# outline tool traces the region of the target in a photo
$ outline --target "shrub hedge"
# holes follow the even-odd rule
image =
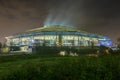
[[[86,47],[67,47],[69,46],[63,47],[58,47],[52,46],[54,47],[46,46],[38,46],[34,48],[33,47],[33,51],[34,53],[43,54],[57,54],[61,51],[65,51],[69,54],[71,53],[69,52],[80,54],[85,54],[92,53],[96,53],[99,48],[95,47],[96,48]]]
[[[9,74],[2,77],[1,76],[1,80],[120,80],[120,55],[104,55],[97,57],[81,56],[83,57],[63,57],[59,59],[57,57],[56,59],[52,61],[42,62],[28,62],[24,64],[19,68],[15,69],[12,71],[8,73]]]

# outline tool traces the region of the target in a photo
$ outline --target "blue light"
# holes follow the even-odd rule
[[[112,46],[112,42],[113,41],[109,40],[103,39],[105,40],[98,40],[98,42],[101,46],[105,46],[108,47]]]

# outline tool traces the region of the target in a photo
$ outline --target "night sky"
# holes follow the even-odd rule
[[[46,25],[61,25],[68,26],[77,27],[80,29],[90,32],[99,34],[104,35],[110,37],[114,42],[119,36],[120,38],[120,4],[119,0],[0,0],[0,42],[3,42],[5,36],[9,36],[14,34],[17,33],[22,32],[26,30],[35,28],[40,27]]]

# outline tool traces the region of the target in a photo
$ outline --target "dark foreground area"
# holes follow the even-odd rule
[[[74,56],[66,56],[50,55],[26,54],[22,55],[6,56],[0,56],[0,80],[120,80],[120,55],[110,55],[112,54],[107,55],[91,56],[84,55]]]

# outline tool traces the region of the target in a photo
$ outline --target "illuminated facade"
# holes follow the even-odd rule
[[[9,46],[40,46],[44,45],[49,46],[93,46],[91,45],[98,46],[102,45],[107,46],[111,46],[112,44],[112,40],[107,37],[95,34],[93,34],[83,31],[79,30],[75,28],[64,27],[58,26],[49,26],[51,27],[46,27],[38,28],[30,30],[24,32],[19,34],[14,34],[16,35],[6,37],[7,41],[6,44]]]

